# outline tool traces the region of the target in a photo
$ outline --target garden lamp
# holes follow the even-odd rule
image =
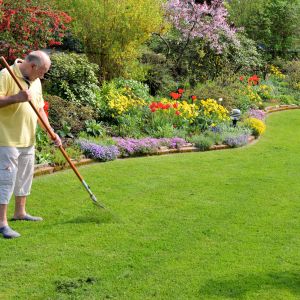
[[[232,126],[235,127],[236,127],[237,121],[240,119],[241,115],[241,111],[238,109],[232,109],[231,114],[230,112],[230,117],[232,121]]]

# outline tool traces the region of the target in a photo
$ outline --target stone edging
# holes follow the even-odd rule
[[[66,163],[64,166],[57,166],[53,167],[46,164],[42,165],[35,165],[34,176],[35,177],[43,175],[51,174],[58,171],[68,169],[71,167]],[[169,149],[166,147],[162,147],[156,152],[148,155],[160,155],[177,153],[196,152],[201,151],[195,147],[190,144],[186,145],[188,146],[184,146],[177,149]],[[265,107],[265,111],[267,114],[280,111],[294,109],[299,109],[300,106],[296,105],[277,105],[275,106]],[[76,166],[80,166],[85,165],[92,163],[98,162],[97,160],[91,159],[83,159],[79,161],[73,161]],[[209,148],[209,151],[220,150],[231,148],[227,145],[222,144],[220,145],[214,145]],[[252,143],[255,139],[255,136],[250,136],[248,140],[248,144]]]

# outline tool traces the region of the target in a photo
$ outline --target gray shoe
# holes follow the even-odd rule
[[[42,221],[43,219],[44,218],[28,215],[30,214],[26,214],[24,217],[20,218],[13,218],[10,220],[15,221],[19,220],[22,221]]]
[[[21,236],[20,234],[12,229],[7,225],[7,226],[2,227],[0,228],[0,232],[3,236],[3,237],[8,239],[11,238],[16,238]]]

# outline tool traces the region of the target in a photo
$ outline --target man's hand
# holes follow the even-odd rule
[[[30,90],[23,90],[25,91],[21,91],[17,94],[9,96],[0,96],[0,108],[5,107],[12,104],[18,103],[27,102],[32,100],[32,95]]]
[[[14,95],[16,103],[17,102],[24,102],[31,101],[32,99],[32,95],[30,90],[23,90],[18,93],[19,94]]]
[[[56,138],[54,139],[51,138],[56,147],[58,147],[62,146],[62,142],[58,134],[54,133],[54,134]]]

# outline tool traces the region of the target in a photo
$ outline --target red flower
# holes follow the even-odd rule
[[[52,38],[49,42],[49,46],[61,45],[61,42],[57,41],[56,41],[53,39]]]
[[[239,79],[240,81],[244,81],[244,76],[240,76]]]
[[[159,102],[157,106],[159,107],[157,108],[163,109],[164,107],[163,103]]]
[[[198,98],[194,95],[191,96],[192,101],[198,100],[196,99]]]
[[[260,78],[256,75],[251,76],[248,80],[248,84],[251,85],[258,85],[260,80]]]
[[[171,92],[170,95],[174,100],[176,100],[181,97],[181,94],[173,92]]]
[[[44,104],[44,110],[47,110],[48,112],[49,108],[49,102],[45,101]]]
[[[176,115],[180,115],[180,111],[176,111],[175,113]]]
[[[49,102],[45,101],[44,104],[44,108],[43,106],[46,115],[47,115],[48,118],[49,112]]]
[[[178,108],[178,103],[177,102],[173,104],[173,108],[176,109]]]
[[[185,89],[179,88],[178,91],[179,94],[183,94],[184,90]]]

